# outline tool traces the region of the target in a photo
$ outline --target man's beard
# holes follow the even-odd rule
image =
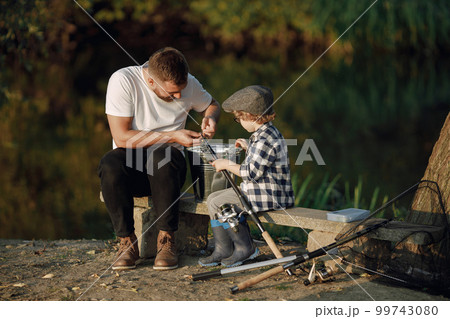
[[[171,96],[165,97],[163,97],[158,94],[155,91],[155,95],[159,98],[166,102],[170,102],[169,103],[174,101],[174,98],[170,97]]]

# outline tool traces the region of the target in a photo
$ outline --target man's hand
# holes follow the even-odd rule
[[[204,134],[206,138],[212,138],[214,135],[216,131],[216,125],[220,117],[220,106],[218,102],[213,98],[210,104],[207,108],[207,109],[202,112],[201,113],[203,117],[202,123],[201,126],[202,133]]]
[[[132,130],[131,128],[133,117],[120,117],[108,115],[108,120],[113,139],[118,147],[129,148],[148,147],[156,143],[176,143],[188,147],[200,143],[201,134],[197,132],[184,129],[170,132],[156,132]]]
[[[216,129],[216,121],[213,117],[209,116],[207,116],[203,118],[201,126],[202,132],[206,138],[211,138],[214,136]]]
[[[193,145],[201,136],[202,135],[198,132],[193,131],[189,130],[184,129],[176,131],[170,133],[172,140],[177,143],[186,147],[189,147]]]

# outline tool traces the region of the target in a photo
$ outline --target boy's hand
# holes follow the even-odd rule
[[[246,140],[242,138],[238,138],[240,139],[237,139],[235,143],[235,147],[240,147],[246,151],[248,148],[248,144]]]
[[[223,159],[218,159],[212,162],[211,163],[212,166],[215,167],[215,168],[217,172],[228,169],[231,165],[235,165],[237,163],[232,162],[231,160]]]
[[[230,160],[226,159],[219,159],[209,163],[214,167],[215,167],[217,172],[224,170],[227,170],[232,173],[238,176],[242,176],[240,174],[240,164],[238,164]]]

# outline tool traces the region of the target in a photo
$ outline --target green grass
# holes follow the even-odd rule
[[[318,183],[314,183],[314,174],[307,175],[304,179],[300,179],[297,174],[293,174],[292,179],[295,197],[295,206],[332,211],[351,207],[365,209],[373,211],[388,201],[388,195],[380,197],[380,187],[375,187],[372,191],[368,190],[365,193],[363,179],[360,175],[357,182],[353,187],[349,181],[342,181],[342,175],[338,174],[332,178],[327,172]],[[295,227],[282,226],[273,224],[264,224],[265,228],[270,234],[274,241],[284,237],[288,237],[294,241],[299,243],[306,244],[309,230]],[[393,217],[399,220],[404,219],[407,213],[407,208],[397,208],[393,205],[392,210]],[[261,234],[256,226],[250,220],[249,222],[251,233],[253,237],[262,240]],[[383,218],[387,217],[387,209],[378,213],[376,217]]]
[[[280,290],[285,290],[292,289],[292,288],[291,286],[283,285],[278,285],[280,286],[276,286],[275,289]]]
[[[353,187],[349,181],[341,181],[342,174],[338,174],[331,179],[328,173],[322,177],[319,183],[314,183],[314,175],[310,174],[301,180],[297,174],[293,174],[292,179],[295,197],[295,206],[331,211],[353,207],[370,210],[371,212],[380,207],[388,201],[388,195],[380,196],[380,187],[375,187],[372,191],[368,190],[365,193],[363,179],[360,175],[357,182]],[[264,223],[264,227],[275,241],[282,240],[285,236],[293,241],[306,245],[308,234],[310,230],[301,228],[284,226],[268,223]],[[408,208],[392,205],[390,209],[386,209],[378,213],[375,217],[380,218],[393,218],[397,220],[404,220],[408,212]],[[259,240],[263,240],[260,231],[252,221],[248,219],[250,230],[252,237]],[[212,235],[211,229],[209,232]]]
[[[365,209],[372,211],[387,201],[387,195],[380,199],[380,188],[376,187],[372,192],[366,193],[364,191],[362,176],[359,176],[356,184],[352,187],[349,181],[341,182],[341,174],[337,174],[335,177],[331,178],[328,172],[322,178],[319,183],[312,183],[315,175],[311,173],[301,180],[297,174],[293,174],[292,179],[295,197],[295,206],[300,207],[304,207],[323,210],[335,210],[353,207]]]

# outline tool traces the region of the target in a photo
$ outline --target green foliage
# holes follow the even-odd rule
[[[0,122],[0,128],[3,133],[0,146],[0,162],[3,167],[9,167],[0,176],[2,191],[0,198],[0,223],[8,226],[0,228],[0,237],[28,238],[31,236],[39,238],[69,238],[92,237],[111,238],[112,231],[108,226],[109,220],[102,203],[98,201],[99,187],[95,169],[99,159],[109,146],[110,138],[106,127],[103,123],[103,110],[95,105],[91,99],[83,100],[82,115],[71,116],[67,126],[61,125],[45,130],[41,127],[49,120],[38,110],[43,106],[39,106],[34,102],[19,98],[11,99],[0,111],[0,118],[5,119]],[[104,225],[98,227],[99,223]]]
[[[292,0],[279,2],[267,0],[254,0],[242,2],[236,1],[218,1],[196,0],[190,2],[190,8],[193,14],[196,19],[202,19],[208,22],[202,25],[201,31],[205,36],[217,35],[225,41],[235,41],[237,36],[247,33],[259,43],[270,39],[275,40],[279,43],[283,43],[291,41],[295,36],[294,31],[314,33],[314,26],[308,22],[311,21],[309,8],[310,4],[306,1],[296,1]]]
[[[342,41],[350,43],[352,47],[381,48],[389,50],[411,48],[415,50],[435,50],[442,46],[448,46],[450,32],[449,7],[448,1],[443,0],[433,1],[422,0],[406,1],[380,0],[376,2],[355,0],[339,1],[316,0],[312,1],[282,1],[254,0],[242,2],[226,1],[195,0],[189,3],[191,21],[198,23],[205,22],[201,24],[201,31],[204,36],[212,36],[239,47],[246,38],[251,38],[258,44],[274,42],[278,44],[281,50],[293,44],[297,39],[308,42],[325,41],[330,43],[344,32],[369,6],[373,5],[355,26],[350,29]]]
[[[444,46],[448,47],[448,42],[450,38],[450,22],[448,18],[450,11],[449,1],[432,1],[422,0],[410,1],[378,0],[357,23],[354,27],[350,29],[345,37],[350,40],[353,46],[370,50],[380,48],[384,50],[406,49],[408,48],[423,52],[423,50],[435,51]],[[339,35],[349,26],[374,2],[373,0],[363,1],[356,0],[333,2],[321,0],[311,2],[311,10],[314,14],[314,19],[326,30],[332,30]]]
[[[82,8],[90,13],[97,21],[109,23],[120,21],[126,19],[130,19],[138,21],[155,12],[155,9],[164,1],[156,0],[151,1],[137,0],[114,0],[110,1],[98,0],[81,0],[77,1]],[[167,1],[171,4],[175,1]]]
[[[279,285],[274,287],[276,288],[274,289],[281,290],[286,290],[293,289],[293,287],[292,286],[284,285]]]
[[[5,62],[6,54],[17,54],[18,61],[22,64],[27,71],[31,71],[32,69],[30,58],[47,54],[47,48],[44,44],[44,26],[48,18],[48,12],[46,9],[46,1],[37,1],[18,0],[16,1],[0,1],[0,43],[2,50],[2,58],[0,62],[1,67]]]
[[[0,0],[0,166],[0,225],[0,237],[45,238],[110,237],[112,232],[104,205],[98,201],[99,182],[96,173],[98,161],[111,146],[111,138],[104,115],[104,95],[109,75],[118,67],[134,64],[86,14],[77,3],[97,20],[133,56],[147,57],[151,50],[172,44],[185,52],[193,72],[218,101],[222,101],[239,88],[254,83],[268,85],[278,97],[317,57],[336,38],[370,5],[372,1],[281,1],[253,0],[244,2],[197,0],[192,1],[96,0],[64,1],[21,0],[11,1]],[[416,179],[417,174],[409,162],[423,160],[414,158],[423,153],[426,161],[430,145],[422,136],[437,125],[435,108],[440,105],[448,106],[450,84],[443,60],[404,59],[404,55],[385,56],[378,61],[366,53],[385,51],[417,52],[427,56],[449,49],[449,1],[395,1],[379,0],[359,22],[276,105],[276,122],[286,138],[314,138],[329,167],[329,175],[307,165],[300,167],[292,166],[297,205],[328,209],[347,206],[378,207],[380,200],[380,188],[371,189],[369,185],[389,186],[380,182],[392,178],[394,186],[405,182],[404,178]],[[229,115],[224,115],[218,128],[217,138],[235,138],[247,133],[235,125]],[[280,228],[279,234],[300,241],[306,234]],[[354,186],[342,182],[342,177],[363,174],[364,178]],[[389,142],[393,138],[402,139],[402,147]],[[291,159],[295,159],[299,149],[290,148]],[[278,230],[267,228],[276,235]]]
[[[329,177],[329,173],[326,173],[319,184],[315,183],[311,184],[314,174],[309,174],[305,179],[301,180],[298,173],[294,173],[292,177],[292,181],[294,189],[295,199],[295,206],[332,211],[351,207],[367,209],[372,211],[387,201],[387,195],[380,201],[378,199],[380,188],[376,186],[370,197],[363,194],[363,179],[360,174],[357,184],[351,189],[349,180],[344,182],[344,191],[342,191],[341,185],[338,184],[341,174],[336,175],[330,182]]]

